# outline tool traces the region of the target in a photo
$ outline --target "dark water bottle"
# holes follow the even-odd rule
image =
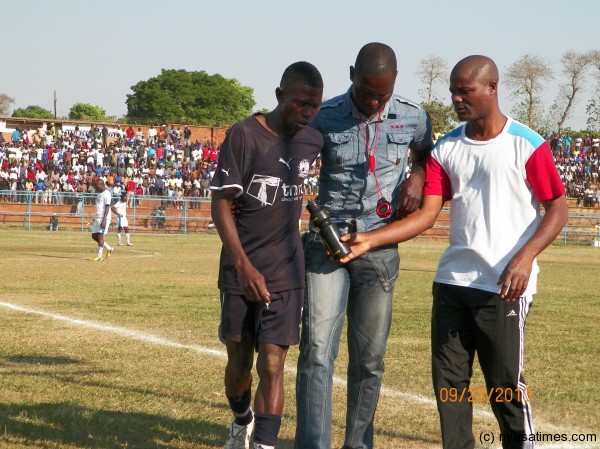
[[[341,235],[337,226],[330,221],[330,214],[328,209],[317,204],[316,202],[309,200],[307,203],[307,208],[310,214],[310,222],[319,229],[319,233],[326,246],[329,251],[331,256],[338,260],[351,253],[350,247],[345,242],[341,242],[339,239]]]

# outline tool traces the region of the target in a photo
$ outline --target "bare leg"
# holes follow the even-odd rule
[[[257,361],[257,370],[259,379],[259,383],[255,399],[255,411],[258,413],[264,413],[278,415],[282,414],[284,402],[284,366],[286,357],[288,350],[288,346],[282,346],[266,343],[259,343],[259,353]]]

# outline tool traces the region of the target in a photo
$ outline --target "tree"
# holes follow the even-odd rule
[[[515,106],[520,113],[524,112],[522,107],[526,106],[526,114],[520,114],[519,120],[527,124],[530,128],[535,129],[541,125],[540,121],[535,121],[541,117],[536,109],[542,107],[541,101],[537,94],[542,87],[544,81],[547,81],[553,78],[553,73],[550,67],[540,57],[525,55],[510,66],[506,76],[506,84],[511,90],[513,95],[518,99],[525,96],[524,104],[523,100]]]
[[[18,108],[13,111],[12,117],[32,118],[39,119],[53,119],[54,117],[52,112],[41,107],[36,105],[31,105],[25,108]]]
[[[218,74],[210,75],[203,71],[190,72],[183,70],[168,70],[162,69],[161,74],[146,81],[141,81],[131,87],[133,94],[127,95],[128,119],[133,123],[144,121],[167,123],[185,123],[211,126],[232,124],[250,115],[255,104],[252,88],[241,85],[237,80],[225,78]]]
[[[595,131],[600,131],[600,50],[593,50],[588,53],[590,64],[597,69],[594,75],[597,80],[596,88],[586,107],[586,111],[588,115],[587,121],[588,129]]]
[[[557,124],[557,130],[559,135],[561,134],[565,123],[572,111],[572,108],[578,99],[577,95],[581,89],[584,83],[586,75],[586,69],[591,65],[591,57],[590,53],[580,53],[573,51],[568,51],[562,56],[561,61],[563,67],[562,71],[568,81],[560,85],[559,92],[555,101],[551,109],[553,118]]]
[[[103,121],[107,121],[106,111],[100,107],[85,103],[78,103],[71,107],[69,114],[69,118],[75,120]]]
[[[432,125],[432,130],[434,134],[439,133],[444,134],[451,130],[458,122],[458,119],[452,105],[447,106],[437,99],[435,99],[428,103],[423,103],[423,106],[430,116]]]
[[[10,108],[10,106],[15,100],[7,95],[1,92],[0,97],[0,115],[4,116],[8,115],[8,112]]]
[[[587,53],[587,54],[589,61],[589,63],[595,67],[598,71],[595,74],[595,75],[599,81],[600,79],[600,50],[592,50]]]
[[[543,135],[552,131],[552,125],[550,119],[545,114],[544,108],[540,98],[534,96],[532,104],[525,98],[521,101],[513,106],[511,110],[511,116],[518,121],[523,123],[527,123],[530,121],[534,126],[530,125],[528,126]]]
[[[426,100],[426,104],[430,104],[435,100],[434,89],[434,85],[437,83],[442,83],[448,79],[447,70],[447,63],[443,58],[433,55],[428,55],[428,56],[420,60],[418,69],[416,73],[420,81],[426,85],[425,91],[419,91],[419,92],[423,99]]]
[[[596,88],[593,95],[590,99],[586,108],[586,111],[588,115],[586,123],[587,123],[588,129],[595,131],[600,131],[600,81],[596,86]]]

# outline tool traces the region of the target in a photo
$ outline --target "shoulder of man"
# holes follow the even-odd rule
[[[328,126],[335,122],[335,123],[343,117],[351,113],[349,92],[337,96],[323,102],[320,107],[320,110],[309,126],[322,132],[324,126]]]
[[[401,96],[397,94],[393,94],[393,95],[390,101],[393,106],[401,108],[407,108],[411,109],[420,110],[424,108],[418,103]]]
[[[238,136],[245,133],[249,128],[254,128],[258,125],[260,125],[254,116],[250,116],[232,125],[227,132],[227,137],[234,135]],[[210,148],[212,149],[208,149],[209,153],[216,151],[217,150]]]
[[[438,149],[443,146],[444,143],[450,142],[454,142],[462,137],[463,133],[463,128],[466,124],[462,123],[455,128],[449,132],[439,137],[434,146],[434,150]]]
[[[256,122],[257,122],[256,117],[256,115],[260,115],[258,114],[253,114],[237,122],[230,126],[226,133],[227,134],[228,134],[233,130],[234,130],[249,126],[249,124]],[[213,148],[207,147],[202,147],[209,150]]]
[[[311,127],[307,127],[299,131],[296,135],[297,136],[302,138],[303,139],[307,139],[322,144],[323,140],[323,137],[320,131]]]
[[[327,100],[322,103],[320,107],[321,111],[326,110],[338,108],[344,104],[348,95],[347,91],[346,93],[337,96]]]

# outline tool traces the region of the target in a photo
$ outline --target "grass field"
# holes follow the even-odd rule
[[[73,232],[28,232],[0,229],[0,386],[0,448],[136,448],[220,448],[224,443],[231,418],[223,392],[224,347],[217,340],[219,305],[216,283],[220,245],[217,235],[160,236],[133,235],[133,247],[118,247],[112,257],[103,263],[91,262],[96,250],[90,235]],[[527,323],[525,375],[531,392],[537,432],[568,433],[581,432],[600,436],[600,326],[600,248],[552,246],[541,257],[540,289]],[[438,419],[430,383],[429,327],[432,279],[444,244],[418,241],[401,245],[401,275],[396,287],[393,324],[388,346],[384,384],[376,421],[376,446],[380,448],[432,448],[440,445]],[[295,422],[294,373],[298,348],[291,349],[288,363],[286,406],[278,448],[292,448]],[[339,381],[334,394],[335,414],[333,448],[342,446],[345,394],[343,383],[346,353],[343,345],[336,374]],[[488,404],[475,404],[475,432],[498,432]],[[582,442],[539,446],[584,448],[600,446]],[[477,368],[472,386],[483,387],[482,375]],[[107,240],[115,245],[114,233]]]

